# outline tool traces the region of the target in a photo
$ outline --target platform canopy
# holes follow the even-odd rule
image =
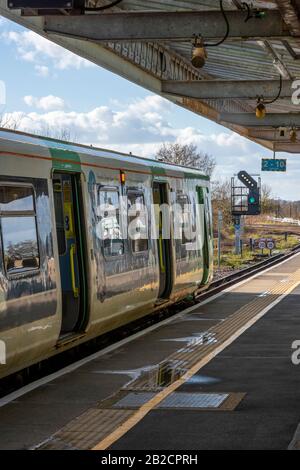
[[[300,153],[300,90],[300,83],[294,83],[300,76],[300,0],[247,1],[223,0],[225,15],[221,10],[219,0],[123,0],[117,1],[109,0],[83,0],[22,2],[42,8],[9,9],[7,0],[0,0],[0,14],[30,29],[73,52],[196,113],[224,126],[274,151]],[[191,61],[195,37],[204,42],[207,58],[203,68],[195,68]],[[265,119],[256,119],[255,112],[258,100],[264,101],[267,113]],[[297,140],[291,138],[291,130],[298,130]],[[112,3],[117,5],[105,10],[98,9]],[[12,0],[9,4],[19,5],[23,3]],[[277,96],[281,87],[280,97],[270,104]],[[52,9],[64,4],[66,8]],[[283,82],[280,88],[280,76]]]

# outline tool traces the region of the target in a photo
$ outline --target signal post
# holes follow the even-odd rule
[[[231,210],[235,231],[235,254],[241,254],[241,218],[245,215],[259,215],[261,212],[261,199],[260,195],[261,189],[260,178],[257,180],[246,171],[243,170],[239,172],[237,176],[239,183],[237,182],[235,177],[232,178],[231,189]]]

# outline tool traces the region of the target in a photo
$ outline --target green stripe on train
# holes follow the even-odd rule
[[[160,176],[166,176],[166,172],[164,168],[161,166],[151,165],[151,171],[153,175]]]
[[[167,168],[164,167],[162,162],[157,161],[156,163],[155,161],[150,166],[152,174],[158,176],[171,176],[168,173]],[[180,169],[184,171],[184,177],[186,179],[197,179],[209,181],[210,179],[208,176],[199,174],[199,173],[191,171],[185,172],[183,167],[177,167]]]
[[[209,176],[205,175],[200,175],[197,173],[188,172],[184,172],[184,178],[187,179],[198,179],[203,180],[210,181],[210,180]]]
[[[53,169],[57,170],[72,171],[81,171],[81,163],[80,158],[78,153],[66,149],[62,147],[60,148],[50,148],[49,150],[51,155],[53,159]]]

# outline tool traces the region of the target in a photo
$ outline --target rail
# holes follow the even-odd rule
[[[300,253],[300,243],[286,253],[281,253],[270,257],[260,262],[254,264],[250,266],[237,271],[229,275],[212,282],[207,290],[198,294],[196,297],[197,301],[203,300],[233,285],[238,281],[239,282],[244,280],[253,275],[262,271],[267,267],[271,267],[284,260],[289,258],[299,251]]]

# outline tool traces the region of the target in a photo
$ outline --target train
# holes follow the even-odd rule
[[[210,180],[201,171],[137,156],[0,128],[0,379],[16,373],[68,349],[102,335],[169,305],[196,294],[210,284],[213,273],[213,237]],[[189,208],[178,218],[177,213],[184,205]],[[170,231],[167,237],[163,235],[164,226]],[[190,229],[191,237],[186,237],[186,229]],[[126,236],[133,227],[133,236]],[[172,206],[172,211],[161,210]]]

